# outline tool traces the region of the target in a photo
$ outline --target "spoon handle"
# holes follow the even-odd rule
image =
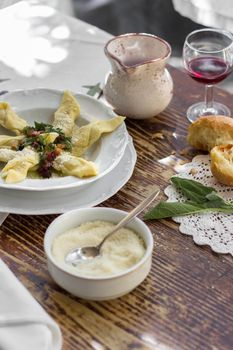
[[[156,190],[155,190],[145,199],[135,208],[124,217],[104,239],[99,245],[98,248],[100,249],[106,239],[118,230],[123,227],[128,223],[152,202],[158,195],[160,191],[157,187]]]

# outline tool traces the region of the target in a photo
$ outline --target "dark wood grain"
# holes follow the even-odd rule
[[[10,215],[0,229],[0,256],[47,311],[59,324],[63,334],[64,350],[104,349],[115,350],[135,349],[182,350],[233,350],[233,265],[231,256],[214,254],[208,247],[196,246],[191,237],[180,234],[177,224],[170,220],[147,222],[154,235],[154,248],[152,270],[146,280],[131,293],[119,299],[108,302],[91,302],[80,300],[65,292],[54,283],[48,273],[43,248],[43,236],[48,225],[57,216],[32,216]],[[164,190],[173,171],[174,165],[181,160],[189,160],[195,152],[186,144],[186,137],[188,122],[185,117],[187,106],[203,98],[203,87],[194,82],[182,72],[170,67],[174,82],[174,98],[164,113],[150,120],[141,121],[127,120],[127,127],[133,139],[138,156],[136,167],[131,179],[117,194],[101,205],[129,210],[137,204],[156,183]],[[215,98],[233,108],[233,97],[222,90],[216,89]],[[163,138],[158,138],[158,133],[163,133]]]

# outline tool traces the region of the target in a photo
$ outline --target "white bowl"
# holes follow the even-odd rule
[[[149,272],[151,267],[153,244],[153,238],[151,232],[144,222],[137,218],[134,219],[126,226],[139,234],[144,241],[146,246],[146,252],[142,259],[136,264],[130,268],[119,274],[108,277],[84,277],[64,270],[54,258],[51,252],[51,248],[54,238],[68,230],[88,221],[105,220],[118,223],[127,213],[120,210],[109,208],[96,207],[94,208],[87,208],[74,210],[66,213],[58,217],[51,223],[46,231],[44,241],[44,247],[47,258],[48,268],[52,277],[57,284],[72,294],[81,298],[91,300],[105,300],[114,299],[128,293],[136,287],[145,279]]]

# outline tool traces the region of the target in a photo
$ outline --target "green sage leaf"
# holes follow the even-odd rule
[[[186,196],[188,200],[184,202],[168,202],[162,201],[155,206],[152,210],[145,214],[144,219],[161,219],[176,216],[188,215],[197,213],[214,212],[218,212],[233,213],[233,204],[227,202],[216,192],[214,188],[202,185],[198,182],[193,180],[176,177],[172,177],[171,180],[173,184],[181,190],[182,194]]]
[[[194,180],[192,180],[175,176],[171,177],[171,181],[177,188],[181,190],[182,194],[188,199],[198,203],[201,203],[209,199],[206,197],[212,193],[218,194],[217,193],[214,188],[202,185],[202,184]]]
[[[162,201],[151,210],[144,215],[144,219],[160,219],[172,217],[177,216],[188,215],[198,213],[215,212],[213,211],[229,213],[233,213],[233,205],[225,203],[223,205],[219,206],[220,203],[217,201],[213,201],[206,202],[202,204],[188,201],[184,202],[166,202]]]
[[[83,87],[88,89],[87,94],[87,95],[92,96],[96,96],[94,95],[98,94],[97,98],[100,98],[103,93],[103,91],[101,87],[100,88],[100,83],[95,84],[97,85],[84,85]]]

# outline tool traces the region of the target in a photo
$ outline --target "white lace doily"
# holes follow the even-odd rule
[[[179,229],[181,233],[193,236],[195,243],[199,245],[209,245],[214,252],[221,253],[229,253],[233,256],[233,214],[231,214],[212,212],[214,213],[197,214],[175,217],[172,218],[175,222],[180,223]],[[219,194],[227,201],[233,203],[233,188],[219,184],[213,176],[210,170],[210,159],[209,155],[199,155],[194,157],[191,163],[187,163],[181,166],[177,169],[179,177],[183,177],[192,179],[198,181],[204,185],[214,187]],[[167,196],[169,201],[184,201],[185,199],[183,195],[175,189],[174,185],[170,185],[165,189],[165,193]]]

